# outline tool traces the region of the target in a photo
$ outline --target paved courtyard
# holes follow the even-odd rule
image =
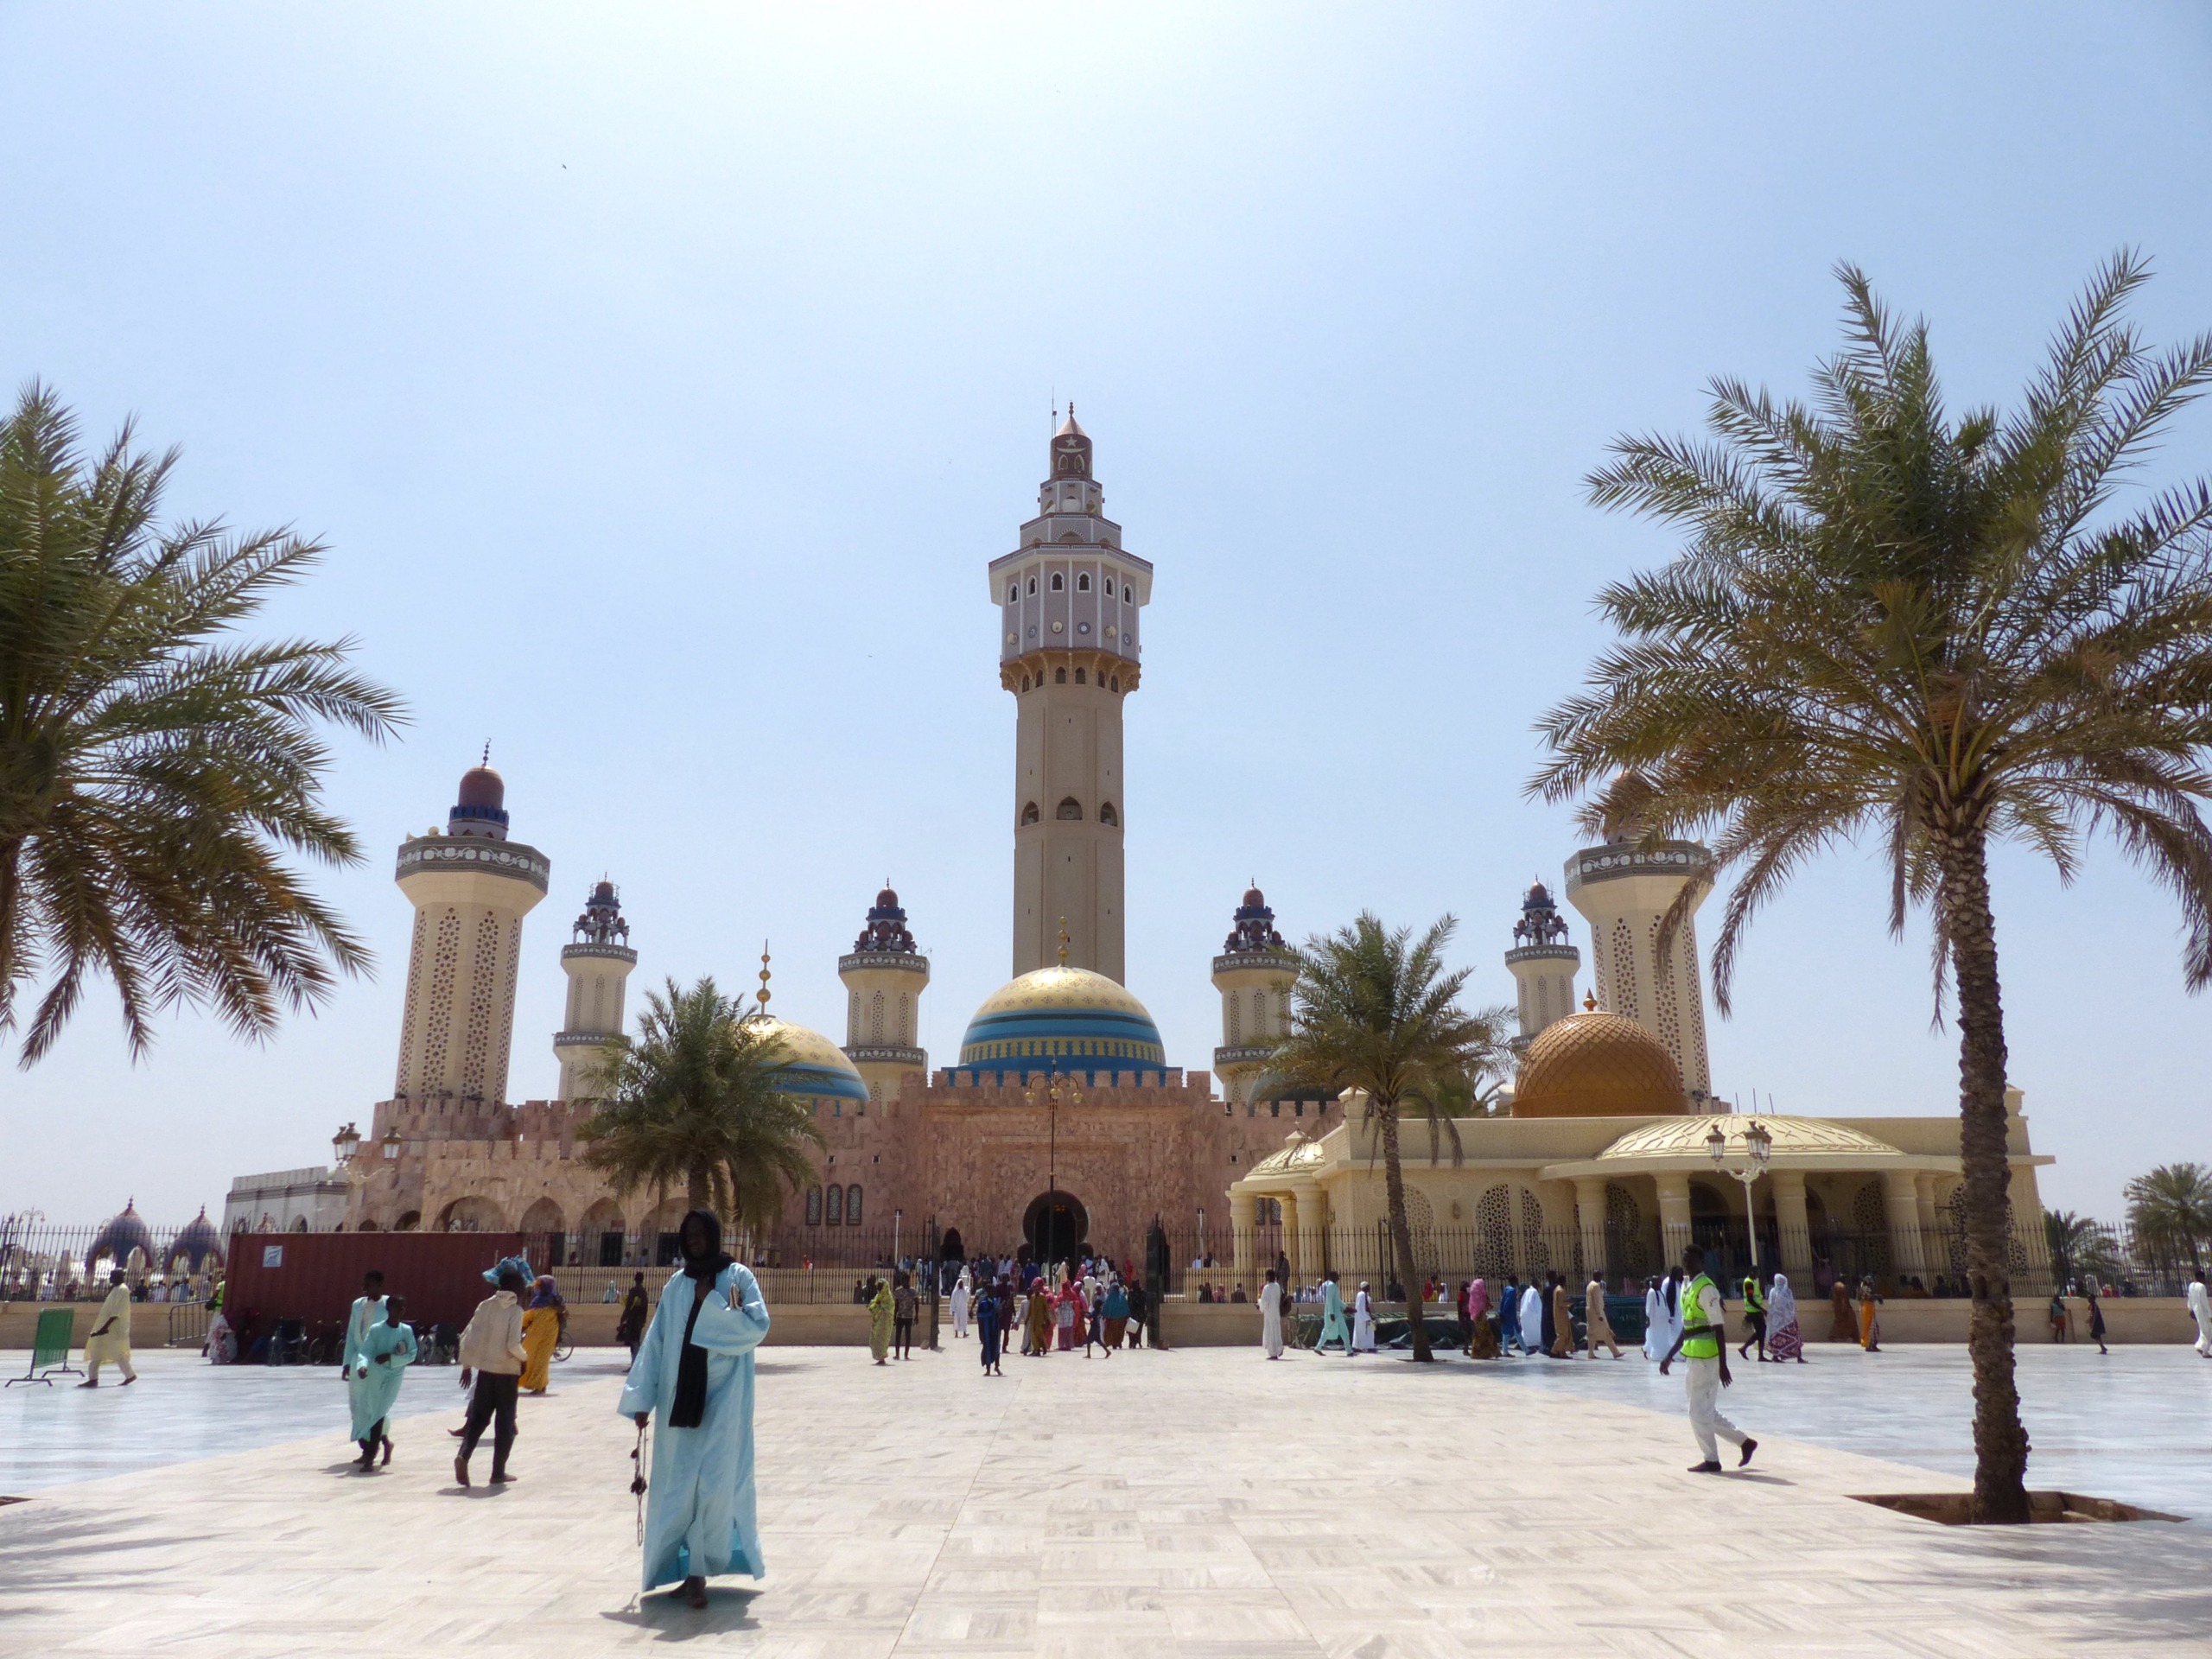
[[[760,1478],[767,1583],[719,1586],[705,1614],[638,1598],[627,1428],[612,1414],[619,1370],[589,1351],[559,1369],[552,1395],[524,1404],[513,1488],[454,1490],[442,1427],[458,1416],[452,1370],[410,1377],[397,1459],[388,1475],[349,1474],[338,1384],[325,1373],[221,1373],[159,1355],[129,1393],[16,1389],[0,1416],[0,1490],[35,1494],[0,1511],[0,1651],[264,1655],[340,1644],[351,1654],[595,1655],[663,1641],[753,1655],[988,1654],[1459,1655],[1497,1643],[1521,1653],[1999,1655],[2202,1650],[2212,1620],[2212,1526],[2044,1527],[1985,1533],[1935,1527],[1851,1501],[1851,1492],[1956,1490],[1957,1475],[1866,1454],[1891,1446],[1944,1465],[1964,1437],[1964,1370],[1956,1350],[1899,1351],[1897,1366],[1838,1350],[1785,1374],[1750,1365],[1727,1403],[1764,1442],[1751,1472],[1696,1478],[1675,1389],[1642,1363],[1445,1365],[1295,1357],[1273,1365],[1241,1349],[1009,1362],[1003,1381],[978,1376],[971,1347],[879,1370],[858,1350],[770,1350],[760,1362]],[[2135,1350],[2093,1371],[2094,1351],[2023,1356],[2032,1432],[2061,1452],[2035,1480],[2151,1503],[2161,1446],[2171,1453],[2166,1506],[2212,1513],[2202,1476],[2212,1367],[2175,1350]],[[110,1474],[139,1452],[81,1465],[103,1478],[59,1484],[73,1447],[205,1448],[228,1432],[244,1449]],[[2115,1450],[2065,1453],[2068,1437]]]

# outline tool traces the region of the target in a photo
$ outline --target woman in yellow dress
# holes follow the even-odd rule
[[[550,1380],[550,1363],[558,1342],[564,1306],[555,1280],[549,1274],[536,1279],[532,1297],[522,1317],[525,1363],[518,1382],[523,1390],[537,1395],[545,1394]]]

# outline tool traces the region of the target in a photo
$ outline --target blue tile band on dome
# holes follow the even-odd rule
[[[868,1098],[867,1086],[849,1058],[822,1033],[772,1015],[753,1015],[749,1018],[775,1037],[782,1060],[774,1075],[774,1085],[780,1093],[803,1096],[864,1101]]]
[[[961,1070],[1015,1076],[1042,1071],[1109,1072],[1164,1067],[1165,1051],[1158,1029],[1144,1006],[1122,986],[1097,974],[1067,967],[1052,967],[1025,975],[1003,988],[979,1008],[963,1039],[958,1064]]]

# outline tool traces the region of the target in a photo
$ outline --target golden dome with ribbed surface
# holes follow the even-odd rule
[[[1689,1109],[1677,1066],[1663,1044],[1636,1021],[1611,1013],[1592,1011],[1567,1016],[1546,1027],[1530,1044],[1521,1063],[1512,1108],[1513,1116],[1586,1117],[1644,1116],[1687,1114]]]

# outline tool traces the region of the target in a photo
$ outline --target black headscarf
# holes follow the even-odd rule
[[[678,1236],[684,1249],[683,1274],[695,1281],[692,1305],[687,1316],[669,1423],[673,1427],[695,1428],[702,1423],[708,1385],[708,1351],[690,1340],[699,1313],[721,1272],[732,1264],[732,1258],[720,1249],[721,1230],[718,1217],[707,1210],[688,1211],[679,1224]],[[706,1249],[696,1255],[690,1252],[691,1225],[696,1220],[705,1233]]]

